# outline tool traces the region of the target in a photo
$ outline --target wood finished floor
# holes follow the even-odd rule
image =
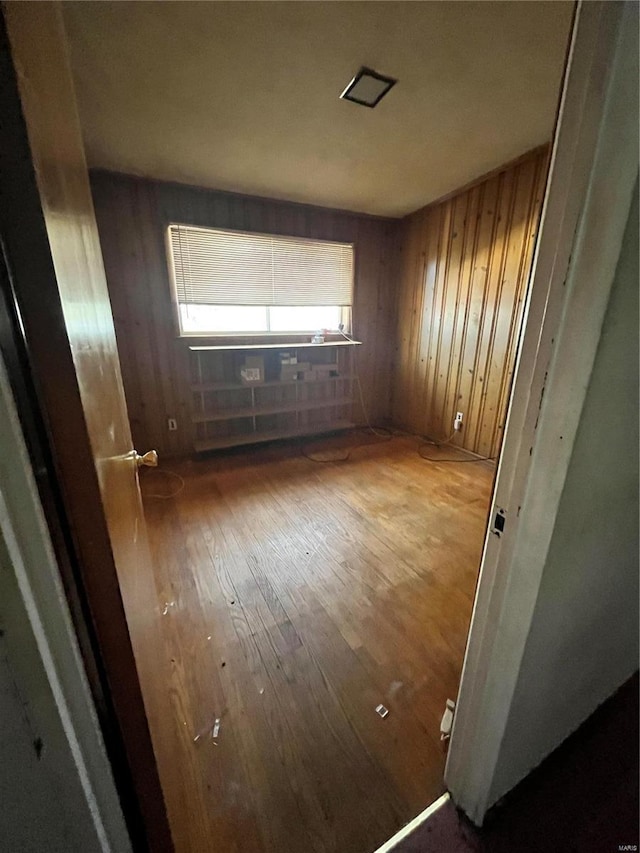
[[[163,645],[153,650],[154,668],[142,681],[155,687],[145,698],[177,853],[370,853],[441,793],[445,754],[439,739],[439,723],[446,699],[456,695],[477,574],[493,472],[487,464],[432,464],[419,459],[414,439],[396,438],[356,449],[347,463],[320,465],[300,456],[299,446],[270,447],[168,465],[185,479],[184,491],[170,501],[145,496],[157,594],[148,618],[159,620]],[[159,470],[143,476],[142,493],[167,493],[175,483]],[[337,439],[312,444],[315,451],[342,445]],[[208,734],[216,717],[222,721],[216,743]],[[385,720],[374,712],[380,702],[391,711]]]

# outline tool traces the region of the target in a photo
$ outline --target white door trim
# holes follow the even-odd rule
[[[514,384],[482,560],[445,775],[453,800],[479,825],[492,801],[491,785],[504,732],[599,339],[638,171],[637,80],[637,5],[633,2],[605,2],[581,2],[577,9],[552,154],[550,172],[535,257]],[[498,507],[506,510],[505,532],[499,536],[490,531]]]

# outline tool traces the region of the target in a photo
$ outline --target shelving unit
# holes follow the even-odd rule
[[[190,387],[192,394],[192,420],[195,432],[194,449],[199,452],[299,436],[321,434],[351,427],[355,385],[354,347],[360,345],[359,341],[341,340],[319,344],[303,343],[190,346],[192,380]],[[249,384],[241,381],[240,372],[247,356],[260,356],[264,361],[263,381]],[[280,379],[282,353],[297,358],[298,363],[311,365],[311,371],[300,372],[301,376],[314,378]]]

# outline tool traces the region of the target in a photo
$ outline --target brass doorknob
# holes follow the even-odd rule
[[[151,450],[142,455],[141,455],[134,451],[134,457],[138,467],[146,466],[151,467],[158,467],[158,455],[155,450]]]

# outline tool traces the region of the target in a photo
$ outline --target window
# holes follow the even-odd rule
[[[349,330],[353,295],[354,251],[353,244],[171,224],[168,229],[169,262],[177,301],[179,326],[182,335],[216,335],[310,333],[323,329],[336,332],[340,325]]]

